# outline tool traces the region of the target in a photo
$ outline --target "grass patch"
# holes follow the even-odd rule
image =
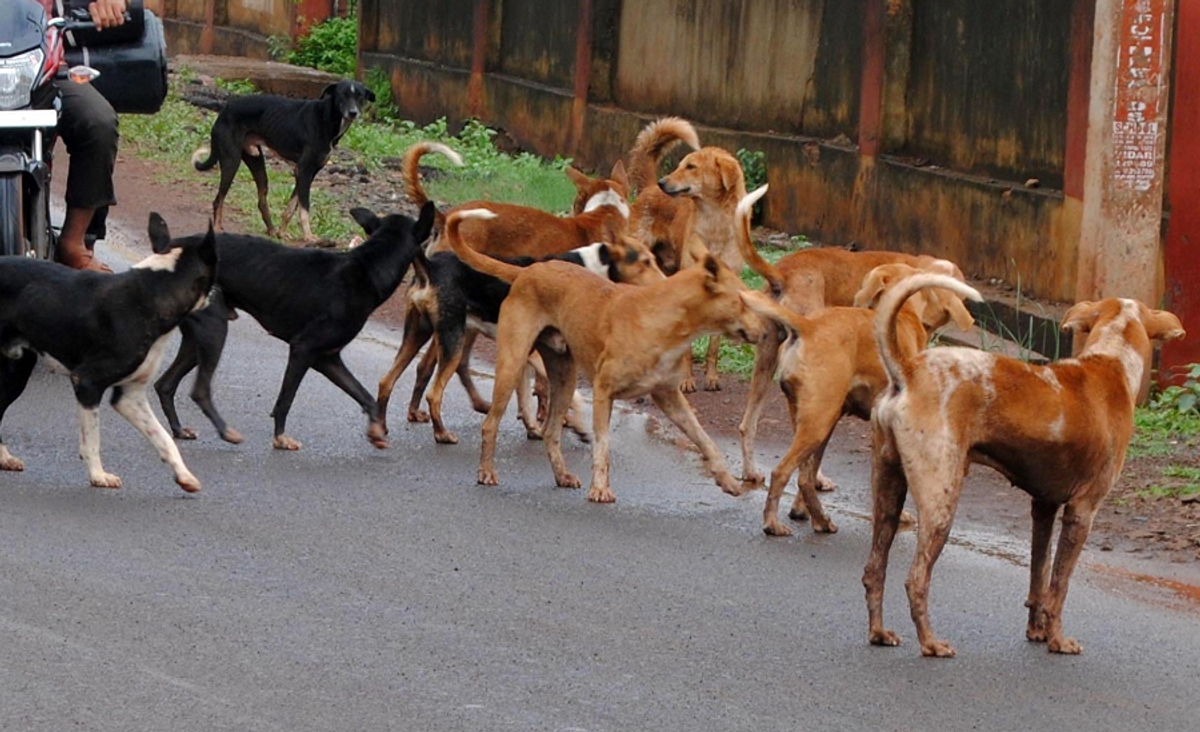
[[[1128,458],[1152,457],[1172,455],[1182,445],[1190,445],[1200,433],[1200,414],[1194,412],[1186,413],[1175,410],[1149,406],[1138,408],[1135,413],[1135,432],[1130,444]]]

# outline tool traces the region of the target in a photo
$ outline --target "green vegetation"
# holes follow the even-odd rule
[[[332,17],[312,27],[307,35],[302,36],[292,45],[278,39],[272,42],[272,52],[281,60],[290,64],[310,67],[347,77],[354,77],[357,67],[357,29],[358,23],[356,9],[352,9],[346,18]]]

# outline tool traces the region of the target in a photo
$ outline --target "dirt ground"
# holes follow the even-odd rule
[[[1161,470],[1168,464],[1200,467],[1200,452],[1195,441],[1176,446],[1175,454],[1165,457],[1131,459],[1117,488],[1103,506],[1090,541],[1103,552],[1187,565],[1200,559],[1200,500],[1186,503],[1176,498],[1152,498],[1147,489],[1164,483]],[[202,230],[206,225],[217,178],[198,175],[193,179],[166,184],[154,164],[122,151],[117,168],[117,191],[121,204],[113,210],[112,218],[137,230],[143,230],[149,211],[159,211],[178,235]],[[369,176],[340,150],[314,182],[344,202],[345,207],[366,206],[381,212],[397,211],[415,214],[415,210],[401,198],[397,171],[387,170]],[[962,508],[964,514],[1002,524],[1018,537],[1028,534],[1028,502],[994,474],[982,479],[977,475],[991,472],[976,466],[971,481],[983,480],[988,489]],[[716,434],[735,438],[749,384],[725,375],[723,391],[696,394],[691,399],[703,424]],[[773,398],[760,428],[761,443],[786,445],[792,434],[778,390],[773,389]],[[865,423],[846,417],[829,448],[830,454],[842,451],[869,452],[869,439]],[[376,318],[398,327],[402,324],[403,290],[377,312]],[[256,211],[239,219],[246,233],[262,234]],[[482,362],[488,360],[492,349],[486,345],[478,351]],[[773,456],[764,453],[762,466],[769,471]],[[735,465],[740,456],[729,455]]]

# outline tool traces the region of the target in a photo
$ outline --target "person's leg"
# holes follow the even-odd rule
[[[118,143],[117,116],[109,103],[91,85],[66,82],[61,84],[62,110],[58,131],[64,142],[70,157],[66,191],[66,215],[58,244],[57,259],[72,268],[109,269],[94,259],[86,244],[86,236],[96,210],[115,203],[112,174],[115,164]]]

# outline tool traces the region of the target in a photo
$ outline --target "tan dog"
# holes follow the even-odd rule
[[[736,206],[746,194],[744,175],[736,156],[718,147],[700,147],[695,130],[688,122],[675,116],[654,121],[640,133],[631,152],[631,170],[639,192],[631,211],[629,232],[652,249],[666,273],[698,264],[710,252],[737,274],[742,272],[743,260],[737,243]],[[682,159],[675,170],[654,183],[662,153],[681,140],[695,150]],[[720,390],[717,365],[719,337],[710,338],[705,364],[705,390]],[[682,387],[685,392],[696,391],[689,363]]]
[[[744,303],[746,291],[739,277],[708,255],[699,267],[690,268],[656,284],[639,287],[617,284],[557,261],[540,263],[521,269],[478,254],[451,237],[451,245],[464,262],[484,273],[513,283],[498,322],[496,376],[492,406],[484,422],[479,482],[490,486],[497,483],[494,456],[499,424],[530,349],[536,347],[543,357],[548,375],[550,407],[544,436],[548,456],[559,487],[579,487],[579,479],[567,471],[560,448],[562,420],[575,385],[577,368],[581,368],[593,387],[593,415],[594,435],[592,479],[588,500],[609,503],[616,499],[609,485],[609,425],[613,399],[631,399],[648,393],[659,407],[700,449],[706,465],[724,491],[735,492],[738,486],[717,447],[704,431],[680,390],[681,360],[690,356],[690,342],[699,335],[719,333],[753,341],[762,334],[762,322]],[[538,340],[545,329],[557,331],[565,350]],[[487,216],[488,212],[462,212],[458,216]]]
[[[615,244],[626,228],[630,214],[628,203],[629,185],[623,163],[617,162],[609,179],[595,180],[570,167],[565,170],[585,202],[579,215],[560,217],[539,209],[511,204],[475,201],[453,207],[450,211],[485,209],[497,214],[493,219],[472,219],[463,222],[462,236],[476,249],[488,255],[507,258],[527,256],[539,259],[599,242]],[[403,157],[402,170],[407,196],[418,208],[429,200],[420,180],[419,163],[422,156],[430,152],[440,153],[456,165],[462,166],[461,156],[441,143],[423,142],[411,146]],[[440,233],[445,228],[445,214],[439,213],[434,230]]]
[[[795,433],[790,447],[773,471],[763,516],[763,532],[775,536],[791,536],[791,530],[777,519],[779,499],[791,475],[799,468],[798,493],[788,517],[799,521],[811,515],[814,532],[833,533],[838,529],[826,514],[816,493],[821,457],[840,417],[845,413],[868,420],[875,399],[888,383],[874,338],[875,312],[860,306],[873,306],[887,289],[920,271],[901,263],[879,266],[868,275],[858,298],[860,307],[833,307],[821,309],[811,316],[800,316],[761,293],[749,303],[755,311],[781,326],[788,335],[780,349],[778,376]],[[897,315],[898,346],[905,357],[910,359],[927,345],[929,333],[953,319],[958,327],[966,331],[975,321],[957,296],[942,289],[918,292]],[[753,441],[744,441],[745,472],[755,472]]]
[[[887,251],[854,252],[833,248],[813,248],[790,253],[774,265],[764,259],[753,246],[747,228],[736,238],[748,266],[766,280],[766,290],[783,306],[800,315],[812,314],[825,307],[857,305],[855,300],[868,275],[882,265],[899,263],[920,270],[942,273],[963,280],[962,272],[951,262],[929,256]],[[758,343],[745,414],[739,428],[742,440],[744,489],[750,489],[762,484],[764,479],[754,466],[753,445],[756,439],[757,427],[772,380],[778,369],[781,333],[769,322],[767,335]],[[930,293],[928,302],[923,298],[920,308],[929,310],[929,317],[921,316],[925,326],[931,329],[945,325],[944,315],[950,312],[961,325],[969,315],[954,295]],[[766,193],[768,186],[762,186],[740,202],[738,208],[738,220],[744,220],[746,212]],[[817,475],[817,490],[833,490],[837,486],[823,475]],[[792,517],[804,518],[802,512]]]
[[[882,607],[887,559],[906,494],[910,489],[919,514],[917,548],[905,586],[923,655],[953,657],[951,644],[935,637],[928,619],[928,591],[932,568],[947,540],[967,469],[972,462],[990,466],[1031,495],[1033,522],[1027,639],[1047,643],[1051,652],[1077,654],[1081,644],[1063,635],[1062,613],[1070,576],[1082,550],[1099,505],[1119,476],[1133,429],[1134,399],[1151,355],[1151,339],[1172,340],[1185,335],[1179,320],[1169,312],[1151,309],[1134,300],[1114,298],[1072,306],[1061,326],[1087,338],[1080,356],[1041,366],[968,348],[935,347],[910,358],[900,346],[896,315],[907,296],[928,287],[944,287],[972,299],[981,299],[976,291],[947,276],[925,274],[909,278],[882,297],[875,334],[890,384],[878,401],[873,416],[873,544],[863,577],[869,614],[869,639],[873,645],[899,645],[899,637],[883,626]],[[1049,550],[1056,515],[1062,506],[1062,528],[1051,576]]]

